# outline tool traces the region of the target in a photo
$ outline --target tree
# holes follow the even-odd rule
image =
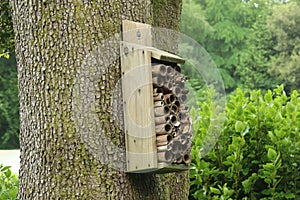
[[[4,56],[7,57],[8,57],[10,52],[12,52],[14,48],[13,31],[12,26],[11,13],[9,7],[9,1],[7,0],[2,0],[0,3],[0,57]]]
[[[100,161],[110,159],[114,161],[125,158],[121,157],[114,158],[109,147],[101,138],[108,137],[118,147],[124,147],[124,135],[111,116],[112,110],[110,99],[114,87],[120,76],[119,59],[115,60],[99,79],[97,98],[98,105],[96,109],[99,124],[106,133],[98,132],[94,141],[96,146],[89,147],[85,145],[78,134],[77,125],[72,114],[73,106],[73,93],[75,77],[78,71],[87,55],[93,53],[94,48],[104,40],[121,31],[121,19],[126,19],[178,30],[181,10],[181,1],[162,0],[156,1],[68,1],[64,0],[55,2],[42,0],[25,2],[17,0],[11,2],[13,17],[17,60],[18,65],[20,107],[20,142],[21,160],[19,192],[18,199],[181,199],[187,199],[189,183],[188,172],[157,175],[159,174],[129,174],[112,167]],[[103,156],[96,159],[91,153],[90,148],[99,146]]]
[[[274,52],[275,52],[271,59],[270,67],[269,72],[274,76],[278,76],[286,85],[292,89],[300,89],[299,79],[300,75],[300,69],[299,65],[300,57],[300,35],[299,33],[300,29],[298,25],[300,22],[300,6],[294,1],[289,1],[291,2],[278,4],[273,7],[273,14],[269,17],[268,22],[268,28],[271,32],[275,43]]]
[[[10,56],[9,60],[4,57],[0,58],[0,142],[0,149],[15,149],[19,147],[19,112],[18,107],[19,103],[18,99],[17,76],[17,72],[15,60],[15,56]]]
[[[182,24],[182,30],[185,34],[189,35],[199,42],[206,49],[218,66],[222,75],[227,92],[233,91],[236,87],[249,88],[258,88],[265,89],[273,87],[279,83],[275,78],[270,76],[267,71],[272,50],[273,42],[270,34],[266,27],[266,17],[270,14],[271,10],[272,1],[261,0],[249,1],[233,0],[221,1],[213,0],[209,1],[205,0],[198,1],[194,0],[186,0],[183,5]]]

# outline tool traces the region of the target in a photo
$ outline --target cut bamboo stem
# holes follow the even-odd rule
[[[191,158],[189,154],[185,154],[183,157],[183,161],[187,164],[189,164],[191,162]]]
[[[156,88],[154,88],[153,91],[154,94],[159,93],[163,93],[163,89],[160,87]]]
[[[172,133],[172,126],[168,123],[164,124],[157,125],[155,126],[156,134],[159,135],[165,134],[168,133]]]
[[[171,152],[175,155],[180,153],[181,149],[181,143],[178,141],[173,139],[173,143],[172,141],[171,146],[172,147]]]
[[[163,93],[155,93],[153,96],[153,100],[156,101],[162,101],[163,99]]]
[[[173,103],[170,107],[170,110],[173,114],[177,114],[179,110],[179,108],[174,104]]]
[[[168,144],[172,141],[173,137],[171,134],[164,134],[166,135],[161,135],[157,136],[156,140],[157,142],[157,146],[164,146]]]
[[[171,152],[167,151],[162,151],[157,153],[158,161],[163,162],[172,162],[173,158],[173,156]]]
[[[155,101],[154,103],[154,107],[160,107],[164,105],[163,101]]]
[[[167,94],[163,95],[163,99],[166,104],[172,104],[176,99],[175,95],[171,93],[169,94]]]
[[[156,117],[168,115],[170,113],[170,109],[169,106],[158,106],[154,108],[154,113]]]
[[[173,93],[177,96],[179,96],[181,92],[181,88],[178,86],[174,86],[172,89]]]
[[[152,68],[152,74],[158,76],[165,76],[167,73],[166,66],[162,64],[160,65],[153,65]]]
[[[162,116],[158,116],[154,118],[155,122],[155,124],[159,125],[160,124],[164,124],[168,121],[169,117],[169,115],[164,115]]]
[[[159,146],[157,147],[157,151],[170,151],[171,149],[171,145],[165,145],[163,146]]]
[[[164,85],[164,81],[162,77],[158,76],[152,78],[152,83],[153,81],[154,86],[158,87],[162,87]]]

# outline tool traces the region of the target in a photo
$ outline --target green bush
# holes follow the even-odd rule
[[[191,172],[191,182],[190,199],[241,199],[245,200],[250,199],[300,199],[300,129],[299,125],[300,119],[300,95],[294,90],[289,98],[286,94],[282,85],[271,91],[267,91],[264,95],[258,90],[249,92],[238,89],[235,94],[231,96],[229,101],[226,106],[226,120],[219,139],[213,150],[208,155],[203,158],[199,158],[199,153],[204,137],[208,130],[210,117],[210,110],[214,105],[210,100],[200,104],[200,120],[194,125],[196,130],[193,148],[193,160]]]
[[[10,171],[10,166],[5,166],[5,167],[0,164],[0,199],[7,200],[13,200],[17,198],[18,186],[18,177]]]

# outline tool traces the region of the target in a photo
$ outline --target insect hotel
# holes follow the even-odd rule
[[[192,136],[189,109],[186,105],[188,91],[185,87],[185,78],[181,73],[181,69],[180,65],[186,61],[176,55],[152,47],[151,27],[150,25],[133,22],[125,20],[123,23],[123,37],[120,45],[122,80],[123,108],[124,116],[124,126],[126,150],[126,162],[127,172],[136,173],[142,173],[151,172],[164,173],[177,171],[188,170],[191,159],[190,154]]]

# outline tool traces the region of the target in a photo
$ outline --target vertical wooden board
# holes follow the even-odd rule
[[[123,41],[126,42],[137,44],[145,46],[152,46],[152,41],[151,26],[147,24],[140,23],[127,20],[123,20],[122,25],[123,37]]]
[[[125,131],[126,147],[127,171],[130,172],[143,172],[152,171],[157,168],[157,161],[156,142],[154,122],[153,101],[152,75],[151,62],[151,53],[140,49],[135,49],[134,46],[130,46],[126,43],[121,43],[121,58],[122,80],[122,90],[123,94]]]

